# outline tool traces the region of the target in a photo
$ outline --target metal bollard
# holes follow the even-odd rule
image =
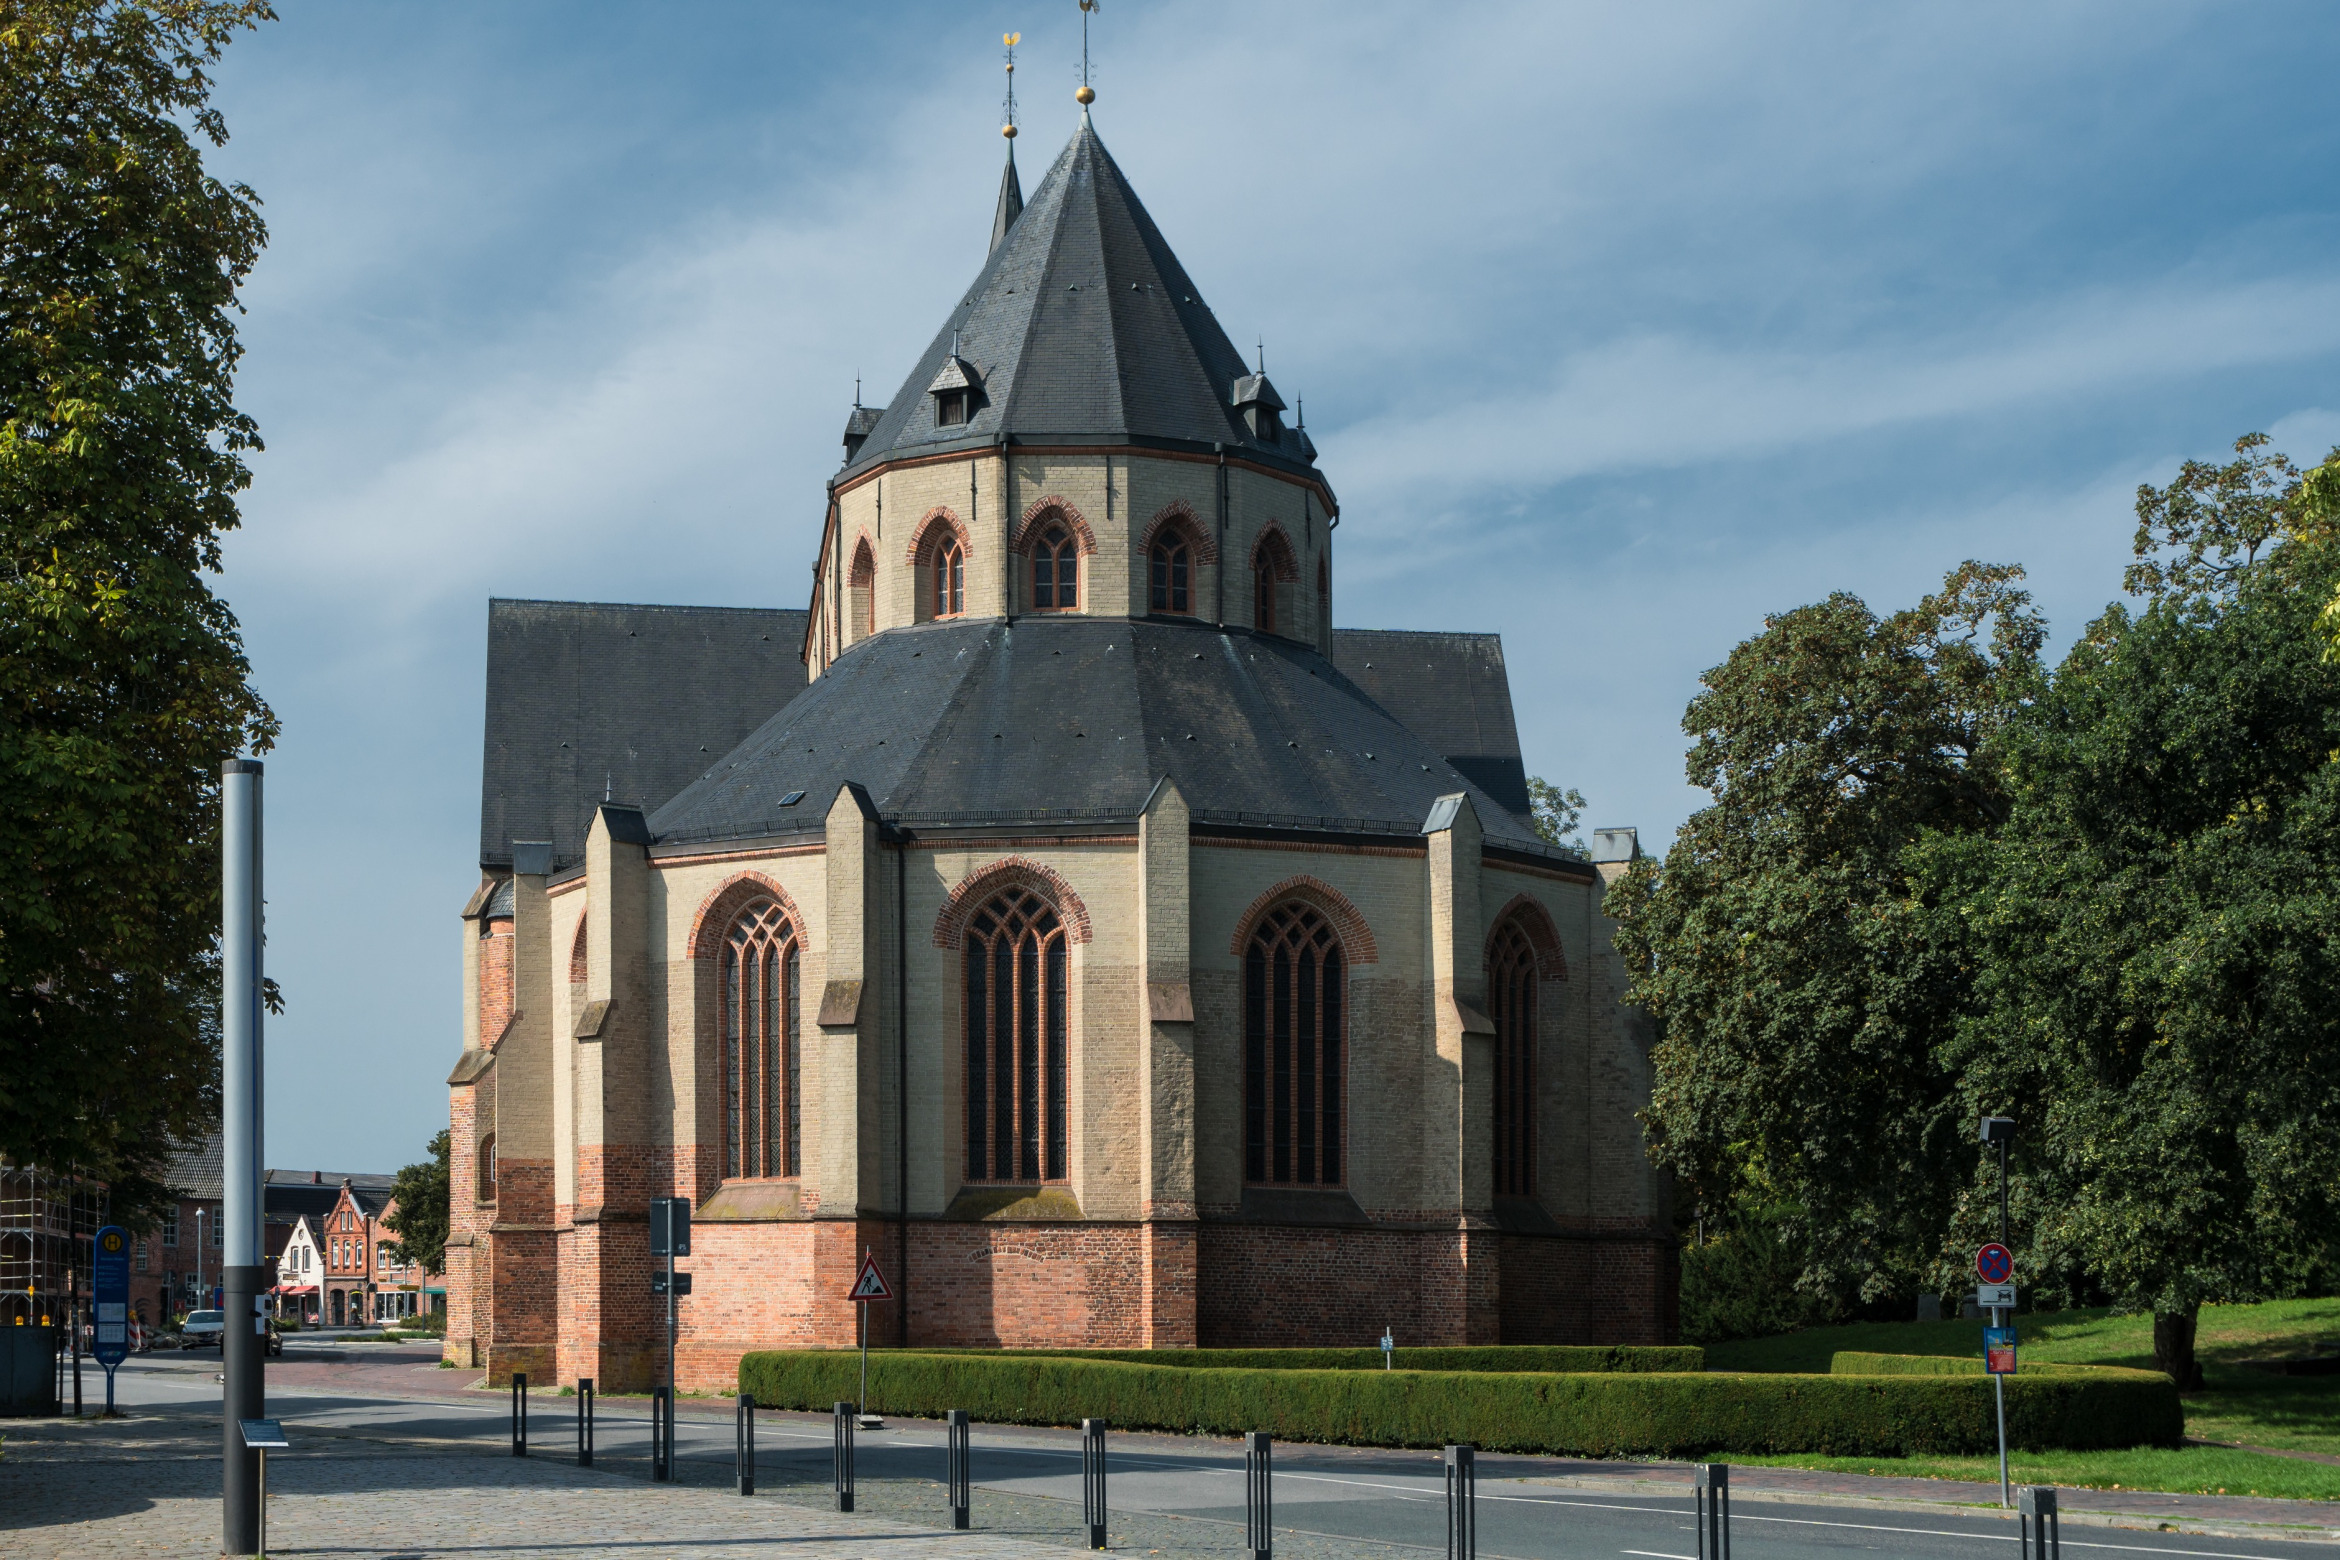
[[[1447,1535],[1446,1560],[1476,1560],[1475,1477],[1475,1447],[1470,1444],[1448,1444],[1444,1453]]]
[[[952,1529],[965,1530],[971,1527],[970,1474],[970,1423],[968,1411],[953,1409],[946,1412],[946,1482]]]
[[[671,1410],[671,1404],[664,1387],[656,1387],[651,1394],[651,1454],[652,1462],[651,1477],[654,1482],[665,1482],[671,1480],[672,1472],[669,1460],[670,1443],[666,1430]]]
[[[851,1512],[855,1510],[854,1497],[855,1404],[839,1401],[833,1405],[833,1473],[836,1511]]]
[[[1272,1560],[1272,1495],[1271,1438],[1266,1432],[1251,1432],[1246,1439],[1246,1545],[1252,1560]]]
[[[594,1451],[594,1403],[595,1391],[593,1378],[580,1378],[576,1388],[578,1403],[576,1422],[577,1464],[582,1467],[592,1467]]]
[[[1694,1467],[1696,1546],[1697,1560],[1730,1560],[1728,1465],[1721,1463],[1700,1463]]]
[[[1083,1419],[1082,1424],[1083,1505],[1085,1520],[1089,1530],[1089,1547],[1094,1550],[1107,1549],[1107,1502],[1105,1442],[1106,1422],[1098,1419]]]
[[[2060,1522],[2055,1488],[2051,1487],[2024,1487],[2018,1494],[2019,1548],[2020,1560],[2060,1560]]]
[[[524,1457],[528,1456],[528,1394],[526,1373],[516,1372],[511,1377],[511,1448],[513,1457]]]
[[[754,1422],[755,1400],[752,1394],[742,1393],[738,1395],[735,1413],[735,1468],[738,1495],[753,1496],[755,1489],[755,1431]]]

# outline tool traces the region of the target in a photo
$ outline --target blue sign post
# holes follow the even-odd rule
[[[107,1225],[94,1235],[93,1290],[94,1355],[106,1373],[106,1414],[115,1412],[115,1370],[128,1355],[128,1299],[130,1258],[129,1237],[120,1226]]]

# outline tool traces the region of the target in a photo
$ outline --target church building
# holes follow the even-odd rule
[[[492,602],[479,885],[463,913],[464,1048],[450,1078],[454,1197],[447,1256],[448,1358],[490,1373],[640,1391],[663,1360],[664,1302],[650,1294],[648,1200],[679,1195],[695,1208],[677,1366],[684,1386],[730,1391],[744,1351],[855,1342],[854,1277],[873,1256],[895,1298],[868,1308],[873,1344],[1148,1348],[1330,1344],[1665,1343],[1675,1334],[1675,1265],[1666,1187],[1642,1149],[1649,1031],[1626,1005],[1601,894],[1632,853],[1631,831],[1603,831],[1588,862],[1537,835],[1496,636],[1335,629],[1339,500],[1275,386],[1236,350],[1083,113],[1077,130],[1025,204],[1011,155],[985,260],[889,403],[851,411],[803,611]]]

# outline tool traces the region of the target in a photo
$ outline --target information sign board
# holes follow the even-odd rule
[[[2016,1286],[2009,1284],[1985,1284],[1977,1286],[1976,1303],[1981,1309],[2013,1309],[2017,1302]]]
[[[94,1321],[94,1356],[110,1374],[128,1355],[128,1299],[130,1254],[128,1233],[119,1226],[107,1225],[95,1233],[92,1269],[92,1294]]]
[[[1986,1373],[1993,1375],[2011,1375],[2017,1373],[2017,1330],[2013,1327],[1984,1328],[1984,1340]]]

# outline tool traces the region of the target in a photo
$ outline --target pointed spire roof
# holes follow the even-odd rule
[[[1008,151],[996,208],[989,253],[995,254],[1023,211],[1024,202],[1013,154],[1013,139],[1008,142]]]
[[[1296,472],[1313,471],[1313,451],[1289,429],[1268,437],[1256,436],[1236,410],[1236,386],[1254,373],[1217,321],[1085,116],[1018,216],[1008,217],[1008,197],[1016,188],[1013,164],[1005,175],[990,257],[916,364],[843,475],[892,459],[1000,443],[1135,445],[1227,451]],[[967,423],[939,424],[932,387],[955,361],[981,390]]]

